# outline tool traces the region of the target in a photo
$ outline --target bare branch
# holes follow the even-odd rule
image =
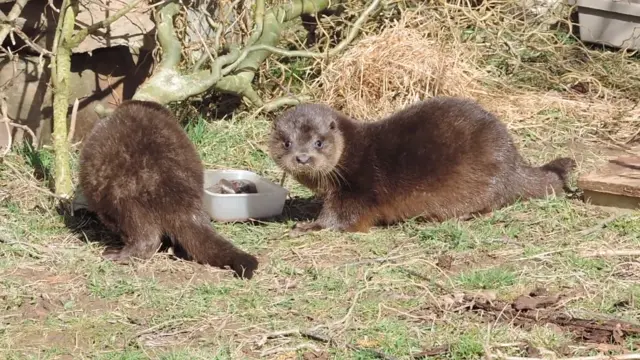
[[[156,25],[159,44],[162,49],[163,59],[152,77],[141,86],[133,97],[135,99],[156,101],[165,104],[199,94],[213,88],[218,92],[240,95],[248,102],[264,111],[272,111],[284,105],[297,104],[302,100],[292,97],[287,97],[271,101],[265,104],[252,86],[252,82],[261,63],[269,56],[273,54],[284,56],[322,58],[333,56],[345,49],[361,30],[362,25],[380,4],[382,0],[373,0],[354,24],[346,39],[334,48],[324,53],[317,53],[306,51],[289,51],[276,47],[280,39],[285,23],[305,14],[312,14],[327,9],[331,0],[295,0],[285,5],[277,6],[265,12],[265,0],[256,0],[253,32],[241,51],[234,47],[225,55],[215,59],[209,49],[205,48],[207,54],[202,56],[196,63],[191,73],[181,74],[177,69],[181,56],[181,45],[175,33],[173,18],[179,11],[179,5],[171,3],[163,5],[156,18]],[[207,17],[210,26],[216,30],[216,49],[223,27],[211,18]],[[211,70],[199,70],[208,60],[212,59]]]
[[[178,71],[172,68],[159,68],[156,73],[141,86],[133,97],[134,99],[141,100],[155,101],[164,104],[175,101],[179,101],[206,91],[215,85],[222,77],[222,67],[235,61],[240,55],[240,51],[236,49],[232,49],[228,54],[219,57],[213,62],[211,70],[201,71],[185,75],[180,74]]]
[[[111,24],[119,19],[126,14],[143,1],[144,0],[135,0],[122,8],[113,15],[80,31],[73,35],[69,41],[69,48],[73,48],[79,45],[87,36],[104,27],[107,27]]]
[[[6,147],[0,157],[6,156],[11,150],[13,139],[11,132],[11,128],[13,127],[22,129],[30,135],[32,140],[32,145],[34,148],[36,147],[37,139],[35,135],[32,130],[28,127],[24,125],[14,123],[8,116],[8,106],[6,101],[7,97],[5,92],[1,90],[0,95],[0,123],[7,135],[7,142]]]
[[[9,13],[6,18],[7,24],[0,25],[0,44],[4,43],[4,41],[9,33],[13,25],[8,23],[13,23],[18,17],[22,12],[29,0],[17,0]]]
[[[156,24],[156,31],[159,44],[162,49],[162,60],[158,66],[160,69],[171,69],[179,64],[181,53],[181,45],[175,34],[175,30],[173,24],[173,18],[179,11],[179,5],[174,3],[167,3],[156,14],[155,18]]]
[[[204,38],[198,29],[198,27],[197,25],[194,29],[200,40],[204,48],[205,52],[209,57],[212,63],[215,61],[214,58],[214,57],[209,48]],[[185,13],[187,10],[185,5],[185,7]],[[197,20],[200,21],[200,20],[201,19]]]
[[[77,113],[79,105],[79,102],[78,98],[76,98],[73,105],[71,116],[71,120],[69,128],[69,132],[67,137],[67,141],[70,142],[72,141],[75,131],[77,117]]]
[[[285,97],[273,100],[266,103],[262,106],[261,110],[265,112],[272,112],[284,106],[297,105],[310,99],[307,97],[302,96],[300,97]]]
[[[44,48],[40,47],[40,46],[33,42],[29,38],[26,34],[16,27],[16,28],[11,29],[11,31],[18,35],[27,45],[35,51],[39,53],[43,56],[52,57],[53,53]]]
[[[265,0],[256,0],[255,7],[254,21],[255,27],[254,31],[249,40],[247,45],[252,45],[262,36],[264,27],[265,9]]]
[[[0,123],[4,124],[7,137],[7,141],[6,148],[1,155],[3,157],[7,155],[10,151],[12,146],[12,139],[11,130],[9,124],[10,124],[10,120],[8,116],[8,107],[6,101],[6,95],[3,91],[0,95]]]

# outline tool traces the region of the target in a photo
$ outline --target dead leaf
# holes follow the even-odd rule
[[[304,352],[302,356],[303,360],[327,360],[329,359],[329,355],[327,352],[323,351],[315,352],[317,351],[311,351],[309,352]]]
[[[451,269],[451,268],[453,261],[453,257],[450,255],[444,254],[438,257],[436,265],[441,268],[447,270]]]
[[[542,288],[536,288],[527,295],[521,295],[512,303],[512,307],[516,310],[521,311],[535,310],[533,309],[545,308],[558,302],[559,298],[558,294],[554,295],[549,295],[548,289]]]

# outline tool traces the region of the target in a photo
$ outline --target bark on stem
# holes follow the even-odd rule
[[[68,41],[72,38],[76,15],[74,7],[74,1],[65,0],[61,8],[60,12],[62,20],[59,23],[60,33],[54,65],[55,69],[54,76],[52,79],[54,92],[53,93],[53,144],[55,156],[54,182],[55,184],[55,195],[66,199],[70,198],[72,191],[72,187],[70,163],[69,144],[67,140],[67,120],[70,72],[71,64],[71,50],[68,46]]]
[[[69,103],[71,60],[72,49],[77,46],[91,33],[114,22],[124,15],[142,1],[140,0],[133,1],[110,17],[74,34],[74,29],[78,7],[77,0],[64,0],[60,10],[60,16],[54,43],[54,52],[55,56],[52,69],[53,99],[53,133],[52,137],[55,157],[54,179],[55,195],[66,200],[72,195],[73,189],[71,178],[70,155],[70,148],[68,138],[67,119]]]

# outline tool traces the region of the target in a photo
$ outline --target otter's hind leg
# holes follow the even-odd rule
[[[122,239],[125,245],[122,249],[108,249],[103,252],[102,257],[108,260],[126,262],[129,258],[148,259],[159,249],[162,242],[162,230],[158,224],[144,211],[129,211],[121,217],[121,221],[119,225]]]
[[[103,258],[107,260],[125,262],[130,258],[147,259],[151,258],[161,245],[161,232],[154,228],[150,227],[144,227],[137,229],[128,234],[122,234],[123,241],[125,242],[125,246],[121,249],[107,249],[102,253]]]

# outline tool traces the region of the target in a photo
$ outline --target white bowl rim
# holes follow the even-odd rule
[[[288,190],[280,185],[269,180],[261,176],[254,172],[248,170],[240,169],[205,169],[205,173],[228,173],[245,174],[249,174],[253,175],[257,177],[262,181],[270,184],[276,187],[280,191],[266,192],[268,193],[284,193],[285,198],[289,194]],[[237,197],[235,198],[250,197],[263,196],[266,194],[265,192],[259,193],[226,194],[214,193],[205,188],[204,190],[207,195],[217,197]]]

